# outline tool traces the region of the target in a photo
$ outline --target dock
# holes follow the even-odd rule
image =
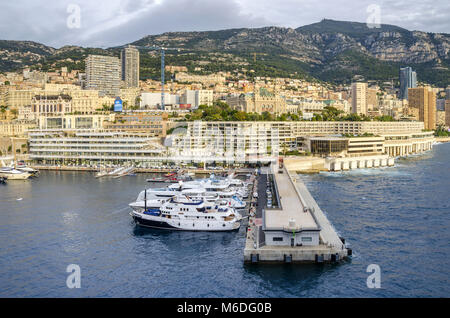
[[[282,262],[287,263],[310,263],[337,262],[346,258],[352,254],[351,249],[347,248],[344,240],[340,238],[336,231],[299,177],[293,175],[284,166],[281,170],[273,164],[269,169],[263,172],[268,180],[272,180],[272,187],[277,204],[275,207],[259,206],[255,217],[250,217],[244,251],[244,262],[249,263],[267,262],[272,263]],[[259,181],[259,193],[265,193],[265,183]]]

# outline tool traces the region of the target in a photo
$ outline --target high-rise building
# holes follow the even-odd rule
[[[367,83],[357,82],[356,83],[352,83],[352,113],[361,114],[367,115]]]
[[[130,45],[121,51],[122,79],[124,81],[127,88],[139,87],[139,50]]]
[[[413,71],[411,67],[407,67],[403,68],[400,68],[399,76],[400,82],[399,99],[408,99],[408,89],[411,88],[416,88],[417,86],[417,76],[415,71]]]
[[[376,109],[378,109],[378,100],[377,89],[369,88],[368,88],[366,92],[366,99],[367,109],[368,111],[372,111]]]
[[[448,127],[450,127],[450,98],[446,100],[445,105],[445,125]]]
[[[418,120],[424,122],[424,129],[436,129],[436,95],[433,90],[430,89],[430,87],[420,87],[418,88],[408,88],[408,97],[409,107],[418,109]]]
[[[120,60],[116,57],[96,55],[89,55],[86,60],[86,89],[93,89],[98,90],[101,95],[118,96],[120,89]]]

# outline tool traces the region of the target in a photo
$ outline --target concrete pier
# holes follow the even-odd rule
[[[250,217],[244,253],[244,262],[252,263],[259,262],[315,262],[319,263],[326,262],[334,262],[344,259],[351,253],[342,242],[335,230],[313,198],[299,177],[293,175],[284,167],[281,172],[272,165],[270,172],[273,176],[274,185],[276,189],[278,206],[273,208],[263,208],[261,218]]]

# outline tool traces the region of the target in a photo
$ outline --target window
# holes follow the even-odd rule
[[[312,237],[303,237],[301,238],[302,242],[312,242]]]
[[[276,241],[283,241],[283,237],[273,237],[273,241],[275,242]]]

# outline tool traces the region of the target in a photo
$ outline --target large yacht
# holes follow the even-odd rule
[[[13,168],[7,167],[5,168],[1,168],[0,171],[0,177],[5,177],[9,180],[24,180],[30,178],[31,174],[28,172],[18,170]]]
[[[225,206],[209,204],[202,200],[194,200],[188,197],[182,196],[173,197],[165,201],[151,200],[138,201],[130,204],[133,209],[131,215],[137,225],[154,228],[179,230],[198,231],[230,231],[239,229],[241,216],[232,208]]]
[[[235,191],[225,191],[217,192],[207,191],[203,188],[181,189],[178,187],[173,188],[167,187],[169,188],[151,188],[141,191],[137,197],[136,202],[140,202],[145,200],[145,198],[152,200],[166,200],[175,196],[186,196],[194,200],[203,200],[207,202],[216,203],[220,200],[221,202],[225,202],[227,206],[238,209],[242,209],[246,207],[246,202],[242,200],[237,196]]]

